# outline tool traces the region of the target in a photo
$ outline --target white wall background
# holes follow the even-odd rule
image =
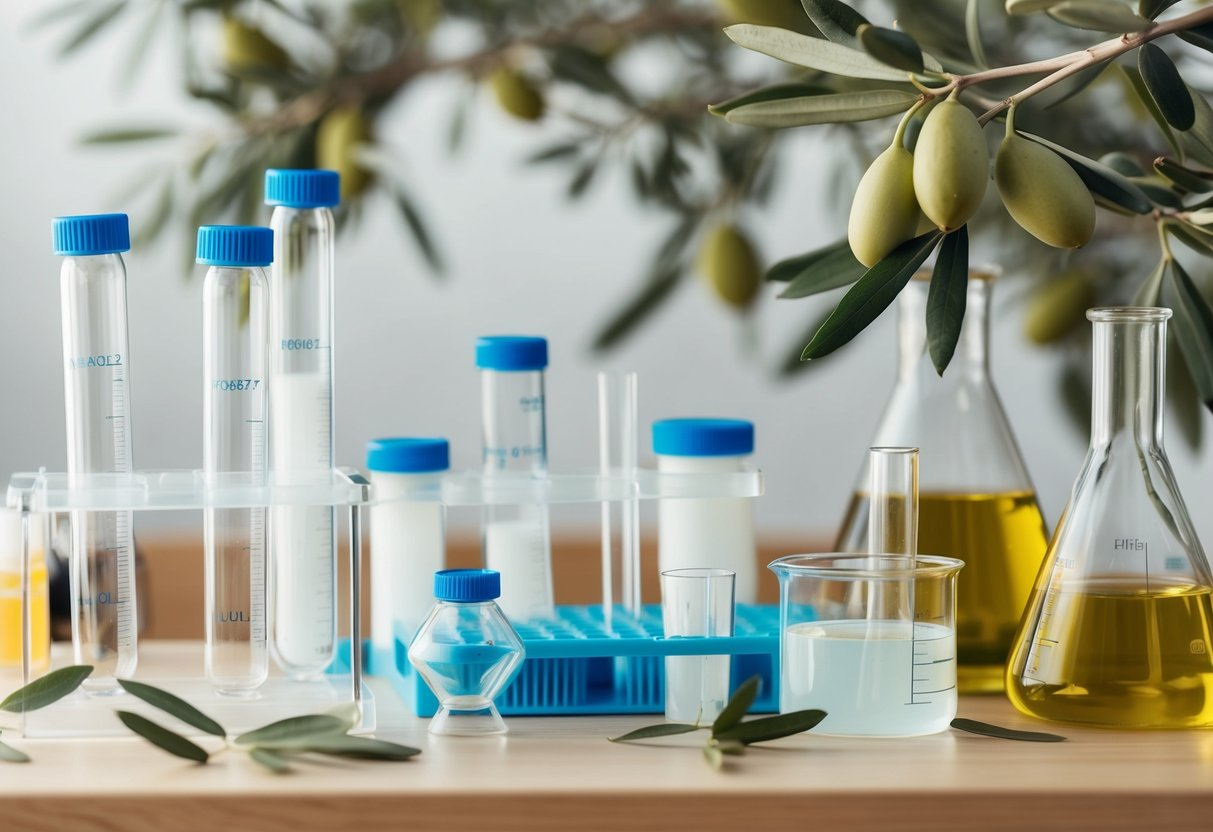
[[[521,168],[524,154],[560,134],[554,124],[536,128],[511,121],[486,99],[476,106],[468,143],[454,159],[444,151],[444,132],[453,86],[442,80],[425,83],[385,116],[378,133],[408,159],[411,178],[443,243],[450,271],[445,283],[430,280],[390,205],[372,205],[362,228],[339,243],[337,451],[340,463],[362,465],[365,440],[382,435],[449,435],[457,468],[473,467],[478,460],[478,386],[471,353],[475,336],[497,332],[543,333],[550,338],[549,439],[553,469],[594,464],[595,360],[587,348],[595,325],[629,293],[666,226],[633,204],[623,181],[600,181],[586,202],[570,208],[563,198],[564,175]],[[0,297],[0,474],[65,464],[57,260],[51,253],[51,216],[125,209],[112,197],[151,157],[174,158],[171,147],[80,148],[74,140],[87,129],[131,122],[216,124],[209,111],[183,102],[170,40],[155,46],[146,74],[128,93],[119,93],[116,70],[133,33],[128,24],[64,63],[52,57],[64,32],[30,34],[25,23],[40,4],[0,3],[0,114],[0,236],[4,248],[3,293]],[[758,425],[757,462],[766,470],[768,494],[755,507],[762,532],[817,538],[835,528],[893,377],[893,315],[886,315],[855,345],[791,384],[775,382],[769,368],[822,306],[811,302],[763,300],[758,355],[742,353],[737,322],[695,282],[687,282],[673,302],[608,361],[641,371],[641,423],[679,414],[752,418]],[[128,255],[135,459],[139,468],[194,468],[201,454],[200,270],[189,282],[181,278],[179,238]],[[1086,446],[1062,415],[1049,356],[1021,342],[1014,281],[1007,280],[994,309],[993,369],[1048,518],[1057,520]],[[832,155],[819,153],[822,131],[802,131],[773,209],[761,224],[760,244],[770,259],[794,254],[836,238],[846,220],[819,205]],[[1175,439],[1171,456],[1202,536],[1213,543],[1213,477],[1207,453],[1196,459]]]

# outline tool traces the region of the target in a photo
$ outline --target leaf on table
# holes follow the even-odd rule
[[[292,771],[289,760],[284,756],[272,750],[258,747],[254,747],[249,750],[249,757],[265,768],[277,774],[288,773]]]
[[[644,727],[634,730],[618,737],[608,738],[610,742],[625,742],[685,734],[699,730],[703,727],[691,724],[671,723],[663,723]]]
[[[735,741],[746,745],[773,740],[801,733],[810,730],[822,721],[828,715],[824,710],[808,709],[742,722],[727,731],[716,734],[715,739],[721,743]]]
[[[929,288],[926,315],[928,347],[931,357],[938,374],[942,376],[953,356],[959,339],[965,315],[969,264],[967,224],[946,235],[940,247]]]
[[[737,725],[748,712],[761,690],[762,680],[760,676],[755,675],[743,682],[734,693],[711,726],[712,737]]]
[[[288,718],[277,721],[237,736],[233,742],[238,745],[271,747],[279,742],[292,742],[304,739],[334,734],[343,734],[353,727],[354,721],[343,715],[327,714],[314,714]]]
[[[421,750],[417,748],[374,738],[342,734],[327,734],[301,739],[295,742],[283,742],[271,744],[263,744],[258,747],[272,751],[288,751],[292,753],[317,753],[326,755],[365,760],[404,761],[421,754]]]
[[[847,343],[877,318],[891,303],[934,249],[942,236],[939,231],[932,231],[904,243],[867,271],[850,289],[801,354],[807,360],[825,356]]]
[[[221,738],[226,737],[226,731],[219,723],[176,695],[150,685],[130,680],[119,679],[118,683],[126,692],[187,724],[204,732]]]
[[[30,762],[30,757],[22,751],[0,741],[0,761],[18,763]]]
[[[33,711],[49,705],[74,692],[93,670],[91,665],[73,665],[56,670],[43,676],[11,694],[0,702],[0,710],[13,713],[19,713]]]
[[[724,756],[722,750],[718,747],[709,744],[702,747],[702,752],[704,759],[711,768],[716,771],[722,770],[724,761]]]
[[[120,710],[116,712],[119,718],[129,729],[163,750],[175,756],[204,764],[209,760],[209,753],[188,739],[136,713]]]
[[[1011,729],[966,718],[955,718],[950,724],[952,728],[970,733],[1001,739],[1030,742],[1058,742],[1065,741],[1065,737],[1059,735],[1041,732],[1027,731]]]

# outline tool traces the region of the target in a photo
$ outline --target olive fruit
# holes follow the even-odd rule
[[[1013,129],[1013,121],[1009,119],[1007,132],[995,160],[995,178],[1002,201],[1015,222],[1035,237],[1048,245],[1060,248],[1077,248],[1086,244],[1093,234],[1095,223],[1095,209],[1093,197],[1075,171],[1058,155],[1042,145],[1017,135]]]
[[[369,125],[364,113],[358,107],[339,107],[326,114],[319,123],[316,136],[316,167],[338,171],[340,178],[340,195],[343,202],[357,196],[370,184],[371,175],[356,163],[353,153],[354,147],[371,141]]]
[[[989,155],[982,129],[973,113],[964,105],[951,97],[933,107],[924,121],[916,143],[913,158],[913,184],[916,197],[923,212],[941,231],[950,232],[965,224],[979,208],[987,187],[989,176]]]
[[[1058,341],[1086,322],[1085,312],[1095,303],[1095,287],[1087,276],[1081,271],[1071,270],[1048,280],[1035,289],[1028,304],[1023,322],[1025,337],[1033,343],[1044,345]]]
[[[913,156],[896,140],[874,160],[861,179],[852,202],[848,224],[848,239],[851,249],[857,260],[865,266],[872,267],[900,244],[914,236],[922,215],[915,195],[913,179]]]
[[[546,109],[546,103],[542,93],[529,78],[513,68],[503,66],[494,71],[490,77],[489,82],[500,106],[509,114],[523,121],[536,121],[542,118]]]
[[[715,294],[728,305],[737,309],[744,309],[755,300],[762,284],[763,270],[754,246],[742,230],[731,224],[721,224],[712,229],[705,238],[698,259],[699,270]]]

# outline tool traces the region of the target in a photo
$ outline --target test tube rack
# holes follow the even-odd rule
[[[23,512],[22,579],[23,609],[28,610],[31,545],[30,525],[34,518],[80,511],[170,511],[298,506],[347,508],[350,561],[350,632],[353,643],[361,641],[360,608],[363,507],[371,502],[372,487],[362,474],[350,467],[295,479],[290,485],[262,485],[246,472],[206,476],[201,470],[147,471],[124,474],[17,473],[10,478],[6,504]],[[140,662],[137,678],[179,695],[233,731],[247,730],[286,717],[315,713],[353,702],[362,716],[355,732],[375,730],[375,702],[364,682],[360,654],[319,681],[294,681],[274,675],[249,699],[218,695],[200,672],[196,677],[170,677]],[[128,694],[94,695],[80,691],[46,708],[19,715],[18,729],[23,736],[112,736],[126,732],[112,712],[121,707],[162,721],[166,717]],[[22,666],[19,683],[25,685],[37,678],[30,662],[30,629],[27,616],[24,622]],[[197,733],[183,724],[175,726],[185,733]]]

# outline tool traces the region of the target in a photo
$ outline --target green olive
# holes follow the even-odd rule
[[[924,121],[915,146],[913,172],[914,190],[923,213],[942,231],[949,232],[965,224],[980,207],[989,179],[989,155],[982,129],[973,113],[964,105],[949,97],[931,110]]]
[[[699,270],[715,294],[728,305],[737,309],[745,309],[756,299],[762,284],[763,269],[755,248],[745,233],[734,225],[722,224],[711,230],[705,238],[698,259]]]

